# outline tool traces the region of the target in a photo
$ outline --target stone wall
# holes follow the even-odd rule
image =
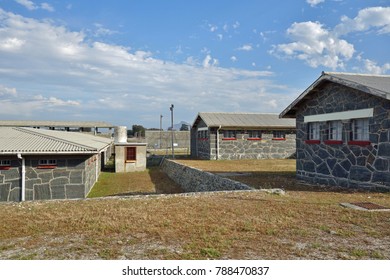
[[[390,101],[337,84],[329,84],[319,92],[311,94],[311,99],[302,104],[296,117],[297,125],[297,177],[309,182],[349,188],[366,188],[376,190],[390,190],[390,118]],[[370,143],[366,145],[356,145],[348,144],[351,122],[343,120],[343,139],[341,144],[325,144],[324,138],[318,143],[308,143],[308,124],[304,122],[304,116],[363,109],[374,108],[374,117],[369,120],[369,137]],[[321,128],[326,129],[326,122],[321,122]]]
[[[185,192],[198,192],[211,191],[234,190],[251,190],[252,188],[245,184],[235,181],[207,172],[194,168],[183,165],[174,161],[165,159],[161,167],[164,172],[173,180],[180,185]]]
[[[25,196],[26,200],[59,199],[85,198],[93,185],[96,181],[96,177],[100,169],[100,163],[97,155],[91,156],[66,156],[45,156],[44,159],[56,159],[57,161],[55,168],[38,168],[39,157],[25,156],[25,175],[26,179],[25,181],[26,191]],[[9,170],[0,170],[0,201],[21,201],[21,161],[15,157],[11,159],[11,166]]]
[[[217,141],[216,130],[212,129],[207,138],[196,138],[192,135],[192,144],[196,146],[191,151],[193,156],[202,159],[209,159],[216,160],[218,155],[218,159],[227,160],[252,159],[270,159],[291,158],[295,158],[296,148],[296,136],[295,131],[286,131],[286,138],[282,140],[278,139],[277,140],[273,139],[272,131],[263,131],[261,139],[248,139],[248,134],[244,133],[237,134],[236,140],[223,140],[223,134],[219,133],[219,148],[217,152]],[[194,136],[197,133],[193,132]]]
[[[237,140],[220,140],[219,149],[219,159],[235,160],[240,159],[272,159],[291,158],[295,157],[296,146],[295,137],[295,133],[286,133],[286,140],[273,140],[273,133],[262,133],[262,137],[261,140],[249,140],[246,134],[237,134]],[[211,158],[216,159],[217,152],[215,147],[211,153]]]

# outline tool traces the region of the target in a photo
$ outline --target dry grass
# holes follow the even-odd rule
[[[154,194],[178,193],[182,192],[181,188],[157,167],[153,167],[144,171],[123,173],[102,172],[97,183],[94,186],[88,196],[90,198],[108,196],[131,195]]]
[[[13,203],[0,204],[0,259],[205,259],[209,258],[222,259],[390,259],[390,213],[358,211],[340,207],[339,202],[369,201],[390,207],[390,195],[381,193],[358,193],[290,191],[284,196],[273,195],[262,192],[247,192],[206,193],[200,195],[154,196],[147,197],[91,199],[84,200]],[[232,168],[230,172],[240,172],[244,171]]]

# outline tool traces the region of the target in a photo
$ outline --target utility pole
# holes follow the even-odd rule
[[[162,121],[163,115],[160,115],[160,138],[159,147],[161,150],[162,146]]]
[[[170,108],[171,114],[171,136],[172,140],[171,138],[172,152],[172,156],[173,160],[175,158],[174,155],[174,136],[173,121],[173,112],[174,106],[172,103]]]

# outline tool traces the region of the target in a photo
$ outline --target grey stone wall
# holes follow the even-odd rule
[[[249,135],[245,133],[237,134],[236,140],[224,140],[221,132],[219,135],[219,149],[217,152],[217,142],[216,129],[212,129],[210,130],[207,138],[195,138],[196,132],[192,131],[192,144],[195,147],[191,149],[191,155],[201,159],[217,159],[217,154],[219,154],[218,159],[227,160],[250,159],[270,159],[291,158],[295,158],[296,148],[296,136],[295,131],[286,131],[286,140],[274,140],[272,131],[263,131],[261,140],[248,140]]]
[[[252,188],[245,184],[222,177],[217,175],[194,168],[183,165],[174,161],[165,159],[161,167],[164,172],[173,180],[182,187],[185,192],[198,192],[211,191],[234,190],[251,190]]]
[[[343,86],[335,84],[329,84],[319,92],[312,94],[312,99],[302,104],[296,117],[297,125],[297,177],[309,182],[349,188],[366,188],[374,190],[390,190],[390,130],[390,101]],[[318,144],[310,144],[305,142],[308,138],[308,124],[303,122],[305,115],[313,115],[353,110],[365,109],[374,107],[374,117],[369,121],[370,144],[361,146],[348,144],[351,127],[351,123],[346,120],[343,124],[343,144],[332,145],[326,144],[322,141]],[[326,123],[322,122],[321,126],[326,128]]]
[[[25,176],[26,192],[25,196],[26,200],[60,199],[83,198],[86,196],[96,180],[96,170],[100,170],[100,163],[97,155],[93,156],[81,157],[45,156],[44,159],[57,159],[57,167],[50,169],[42,169],[38,168],[39,158],[26,156],[26,171]],[[0,170],[0,201],[21,201],[21,161],[15,157],[11,161],[11,168],[8,170]]]
[[[262,133],[262,140],[248,140],[248,134],[237,134],[237,140],[220,140],[219,155],[219,159],[233,160],[242,159],[270,159],[293,158],[296,150],[295,133],[286,133],[286,140],[273,140],[273,133]],[[216,159],[216,147],[212,149],[211,156],[212,159]],[[223,139],[221,135],[219,139]]]

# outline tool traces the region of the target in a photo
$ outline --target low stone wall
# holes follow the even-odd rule
[[[252,188],[245,184],[207,172],[194,168],[183,165],[174,161],[165,159],[161,167],[163,171],[173,180],[182,187],[185,192],[199,192],[212,191],[235,190],[252,190]]]

